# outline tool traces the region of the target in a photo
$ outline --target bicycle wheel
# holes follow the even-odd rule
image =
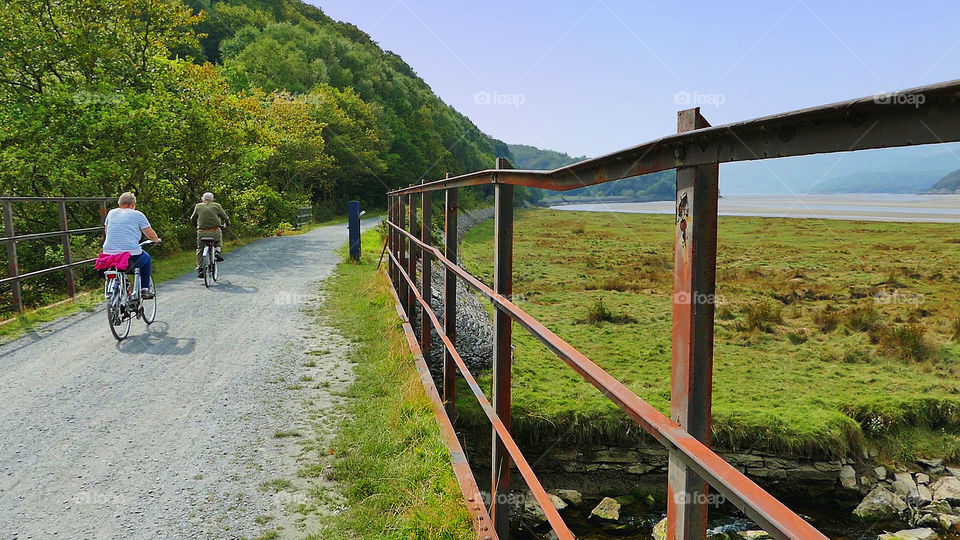
[[[152,275],[149,286],[151,292],[152,290],[155,296],[151,299],[142,299],[140,308],[144,320],[147,325],[153,323],[156,317],[157,307],[157,301],[155,284]]]
[[[214,282],[218,281],[219,273],[219,265],[214,256],[214,260],[212,266],[213,266],[212,277],[212,278]]]
[[[122,293],[119,287],[114,288],[112,284],[107,289],[115,292],[108,298],[106,311],[108,320],[108,324],[113,335],[119,342],[127,337],[129,333],[132,321],[129,314],[125,314],[122,308],[125,304]]]
[[[209,263],[205,261],[203,273],[204,284],[206,288],[210,288],[211,275],[211,271]]]

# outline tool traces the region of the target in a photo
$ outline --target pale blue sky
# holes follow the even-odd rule
[[[683,91],[701,104],[704,114],[714,125],[882,92],[960,78],[960,1],[886,1],[802,0],[659,2],[616,0],[555,1],[309,0],[335,19],[349,21],[368,33],[384,48],[399,53],[442,99],[470,118],[486,133],[510,143],[525,143],[575,154],[600,155],[674,132],[676,111],[688,107],[677,103],[676,94]],[[484,104],[477,92],[485,92],[494,103]]]

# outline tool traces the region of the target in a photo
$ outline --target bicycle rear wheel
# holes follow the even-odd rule
[[[211,257],[210,252],[211,250],[208,246],[204,251],[204,258],[203,274],[204,284],[206,288],[209,288],[212,276],[211,275],[211,266],[210,261]]]
[[[219,263],[217,262],[215,258],[214,259],[213,263],[212,278],[214,282],[218,281],[219,275]]]
[[[157,310],[157,304],[156,289],[154,283],[153,277],[151,276],[149,288],[154,294],[153,299],[142,299],[140,308],[145,322],[148,326],[155,321]]]
[[[114,287],[112,283],[107,288],[108,291],[115,291],[107,298],[107,307],[106,311],[108,320],[108,324],[113,335],[119,342],[127,337],[130,331],[132,320],[129,314],[124,313],[122,307],[124,304],[120,287]]]

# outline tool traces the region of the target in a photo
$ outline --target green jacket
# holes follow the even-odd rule
[[[223,209],[218,203],[212,202],[201,202],[196,205],[190,219],[196,223],[198,229],[211,229],[219,227],[223,225],[229,225],[229,219]]]

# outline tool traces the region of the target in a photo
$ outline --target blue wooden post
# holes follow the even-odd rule
[[[360,201],[350,201],[348,205],[349,247],[350,257],[355,260],[359,261],[361,253],[360,224]]]

